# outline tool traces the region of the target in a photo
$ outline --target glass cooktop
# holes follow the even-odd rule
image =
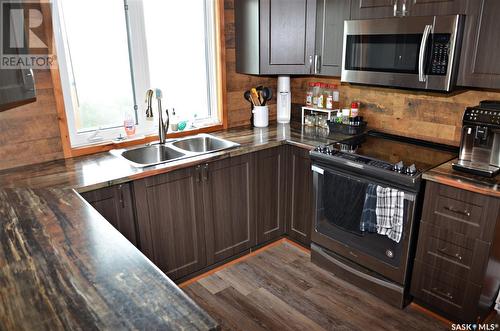
[[[377,160],[393,166],[399,164],[405,167],[415,165],[417,171],[420,172],[427,170],[457,157],[458,149],[455,147],[409,138],[382,133],[374,130],[357,137],[352,138],[330,145],[332,149],[342,152],[337,156],[347,158],[359,156],[366,157],[372,160]]]

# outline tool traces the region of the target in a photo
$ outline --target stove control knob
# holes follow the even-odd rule
[[[393,166],[393,170],[397,172],[401,172],[400,173],[404,171],[404,165],[403,161],[401,161],[397,163]]]
[[[415,165],[416,164],[414,164],[410,165],[406,170],[406,173],[409,175],[415,175],[417,173],[417,169]]]

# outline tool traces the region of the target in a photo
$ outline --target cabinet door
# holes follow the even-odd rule
[[[143,252],[162,270],[172,279],[177,279],[203,268],[206,263],[202,190],[198,168],[188,168],[169,173],[147,178],[134,182],[134,191],[136,204],[138,231]]]
[[[133,245],[138,246],[134,213],[130,184],[126,183],[93,191],[82,193],[82,197],[86,200],[109,222],[129,240]]]
[[[319,67],[316,74],[328,76],[341,76],[343,45],[344,21],[350,19],[350,12],[351,0],[318,0],[317,12],[316,45],[316,55],[319,56]]]
[[[311,73],[313,55],[314,55],[316,7],[316,0],[260,0],[260,68],[262,74],[307,74]]]
[[[312,223],[314,212],[314,203],[313,178],[311,168],[311,161],[309,157],[309,151],[298,147],[290,147],[288,183],[289,204],[287,208],[287,232],[290,237],[306,245],[310,245]]]
[[[255,222],[253,207],[252,156],[248,154],[243,156],[231,158],[209,164],[204,166],[202,178],[204,187],[205,223],[208,264],[216,263],[255,246]]]
[[[0,111],[15,107],[36,101],[36,96],[33,73],[31,70],[23,69],[5,69],[0,76]]]
[[[411,1],[407,1],[407,3],[411,3],[411,7],[409,7],[409,14],[412,16],[430,16],[465,14],[468,0],[413,0]]]
[[[255,156],[256,160],[255,179],[256,183],[255,196],[255,210],[257,222],[257,243],[260,244],[278,238],[284,234],[285,228],[286,186],[286,164],[285,160],[286,154],[286,147],[279,147],[258,152]]]
[[[458,80],[458,85],[475,87],[499,89],[500,87],[500,49],[499,36],[500,30],[498,22],[500,15],[500,1],[496,0],[476,0],[468,2],[467,10],[466,23],[464,34]]]
[[[397,0],[352,0],[351,11],[351,19],[363,19],[382,18],[391,17],[395,16],[395,5]]]

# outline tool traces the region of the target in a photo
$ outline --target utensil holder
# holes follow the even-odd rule
[[[253,115],[253,123],[255,127],[267,127],[269,122],[269,110],[268,106],[255,106],[252,111]]]

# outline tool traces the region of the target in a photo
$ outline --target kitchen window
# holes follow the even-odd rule
[[[215,37],[215,0],[179,1],[139,0],[58,0],[54,3],[54,30],[68,127],[72,148],[114,139],[125,134],[123,123],[126,118],[132,118],[136,123],[136,137],[157,133],[158,127],[156,106],[153,120],[145,118],[145,92],[149,87],[159,88],[163,91],[162,109],[168,108],[171,116],[174,108],[178,119],[188,121],[187,129],[219,124],[218,112]]]

